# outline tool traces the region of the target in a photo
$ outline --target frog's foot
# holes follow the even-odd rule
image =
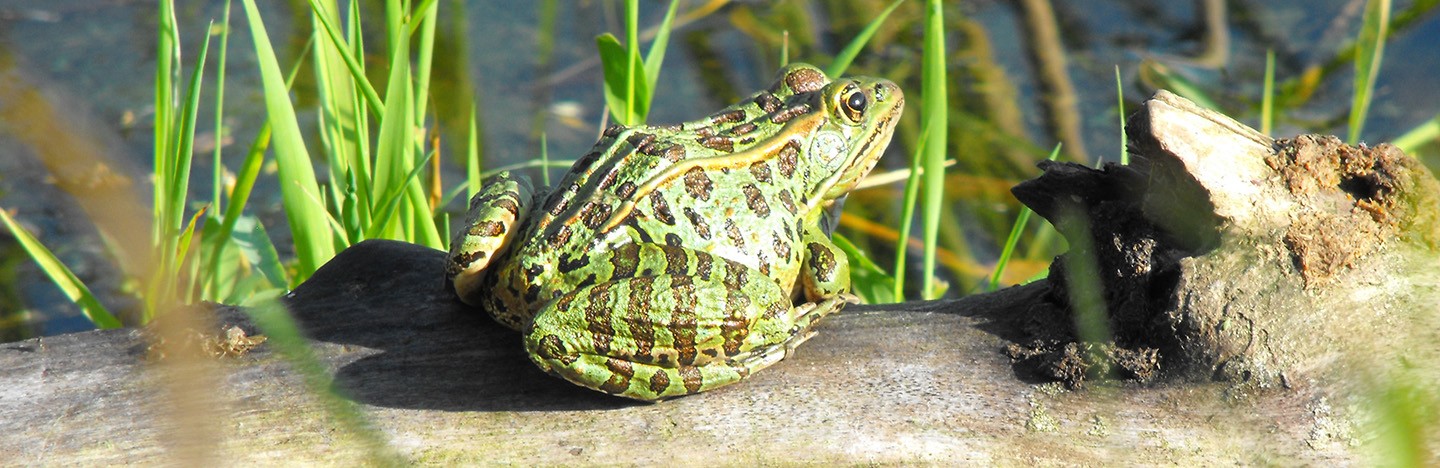
[[[792,314],[795,318],[795,325],[789,339],[770,346],[758,353],[754,353],[750,356],[737,356],[736,360],[746,366],[756,370],[769,366],[792,354],[797,347],[817,334],[813,329],[820,319],[839,310],[848,303],[858,303],[858,297],[848,294],[843,294],[827,298],[818,303],[812,302],[799,305],[792,310]]]
[[[628,244],[590,263],[594,265],[618,265],[607,278],[560,296],[537,314],[526,331],[525,345],[533,361],[543,370],[589,388],[640,400],[655,400],[699,392],[734,383],[782,359],[810,335],[816,321],[843,306],[845,299],[837,296],[796,307],[778,285],[756,269],[703,252],[660,244]],[[656,268],[635,268],[634,265],[660,265]],[[632,276],[638,273],[660,273],[652,276]]]
[[[511,244],[526,216],[533,191],[527,177],[513,176],[508,172],[501,172],[486,181],[481,190],[471,199],[463,229],[452,238],[449,261],[446,270],[447,280],[452,283],[457,294],[463,302],[475,306],[481,305],[483,299],[480,293],[483,273],[492,260]]]

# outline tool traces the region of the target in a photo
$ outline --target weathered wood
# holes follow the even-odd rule
[[[1190,255],[1146,257],[1175,263],[1178,278],[1146,296],[1106,283],[1107,292],[1145,304],[1158,297],[1194,298],[1172,308],[1173,323],[1194,327],[1136,326],[1136,332],[1178,331],[1172,340],[1117,345],[1160,348],[1159,366],[1147,382],[1085,383],[1070,391],[1025,360],[1012,361],[1016,347],[1037,347],[1037,329],[1053,328],[1050,345],[1062,344],[1068,325],[1047,320],[1064,302],[1059,278],[955,300],[849,308],[825,320],[795,355],[737,385],[656,404],[641,404],[585,390],[541,373],[525,357],[517,335],[459,304],[441,281],[444,253],[397,242],[368,241],[344,251],[285,299],[342,393],[369,419],[389,448],[417,464],[748,466],[784,464],[836,465],[873,464],[959,466],[1346,466],[1366,463],[1365,392],[1350,378],[1359,363],[1389,363],[1398,355],[1434,370],[1432,352],[1400,346],[1436,340],[1435,308],[1437,288],[1415,272],[1436,270],[1433,242],[1401,239],[1416,226],[1372,232],[1389,240],[1382,247],[1333,270],[1326,282],[1307,282],[1285,245],[1285,206],[1262,203],[1238,191],[1285,182],[1263,162],[1274,146],[1241,125],[1164,94],[1141,117],[1155,134],[1132,136],[1147,159],[1138,173],[1090,180],[1113,201],[1138,196],[1142,207],[1151,229],[1166,233],[1165,199],[1144,188],[1107,186],[1163,180],[1172,193],[1199,188],[1217,213],[1202,235],[1117,236],[1112,239],[1160,239],[1158,253],[1188,251]],[[0,465],[151,465],[173,458],[188,441],[219,440],[212,463],[353,465],[369,453],[268,343],[237,357],[211,358],[211,373],[188,373],[154,356],[144,334],[132,328],[49,337],[0,345]],[[1350,310],[1246,309],[1244,327],[1219,323],[1239,318],[1207,315],[1209,304],[1239,308],[1282,303],[1277,294],[1300,294],[1306,307],[1345,306]],[[1282,287],[1242,292],[1205,274],[1242,277],[1256,270],[1277,271]],[[1237,358],[1280,379],[1252,386],[1220,370]],[[209,407],[177,408],[167,392],[188,385],[207,390]],[[256,332],[237,308],[216,307],[217,322]],[[1280,210],[1258,217],[1231,211],[1224,198]],[[1233,245],[1252,259],[1238,264],[1208,256]],[[1363,297],[1335,298],[1347,284],[1362,284]],[[1234,345],[1236,337],[1260,341],[1264,354]],[[1252,217],[1267,235],[1241,235]],[[1240,186],[1206,184],[1205,178],[1224,176]],[[1187,194],[1167,202],[1205,207]],[[1209,167],[1222,153],[1237,161]],[[1324,337],[1315,347],[1296,338]]]

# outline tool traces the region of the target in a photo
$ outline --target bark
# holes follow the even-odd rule
[[[153,334],[137,329],[103,330],[0,344],[0,465],[154,465],[193,452],[230,464],[352,464],[393,455],[418,464],[749,466],[763,465],[1114,466],[1351,466],[1406,457],[1435,464],[1434,400],[1437,333],[1437,186],[1425,168],[1389,147],[1351,148],[1321,137],[1275,142],[1239,124],[1162,91],[1131,122],[1136,162],[1130,167],[1047,164],[1045,176],[1017,187],[1017,196],[1059,226],[1073,245],[1045,281],[952,300],[848,308],[825,320],[794,356],[731,387],[654,404],[635,403],[577,387],[539,372],[524,355],[518,335],[463,307],[443,284],[444,253],[398,242],[368,241],[342,252],[284,300],[324,368],[312,375],[284,358],[277,340],[255,344],[256,328],[241,309],[223,306],[176,311],[214,318],[215,325],[190,336],[165,336],[210,351],[206,372],[193,372],[163,353],[185,352],[186,346],[156,346]],[[1385,424],[1415,421],[1410,453],[1375,455]],[[204,390],[208,404],[176,405],[174,389]],[[1421,414],[1416,420],[1390,414],[1387,408]],[[312,387],[343,393],[337,400]]]

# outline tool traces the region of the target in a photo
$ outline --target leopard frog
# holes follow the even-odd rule
[[[733,383],[779,361],[810,336],[817,321],[851,301],[847,259],[829,239],[829,226],[838,214],[838,203],[874,166],[888,144],[903,108],[903,92],[889,80],[853,76],[832,81],[816,67],[796,63],[782,70],[769,88],[700,120],[667,126],[612,126],[551,190],[534,190],[527,178],[505,173],[490,178],[470,202],[466,226],[453,240],[447,276],[462,302],[485,309],[498,322],[523,333],[527,354],[542,370],[588,388],[641,400],[654,400],[700,392]]]

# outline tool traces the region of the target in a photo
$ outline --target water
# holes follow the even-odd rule
[[[75,199],[53,183],[52,171],[87,171],[148,201],[157,23],[155,1],[9,0],[0,5],[0,207],[10,210],[113,308],[133,307],[103,240]],[[1281,81],[1331,59],[1359,31],[1360,3],[1340,0],[1230,3],[1228,62],[1221,68],[1194,66],[1189,60],[1204,51],[1203,3],[1094,1],[1056,2],[1071,77],[1078,95],[1083,143],[1090,157],[1108,157],[1118,153],[1113,73],[1118,65],[1125,82],[1128,107],[1150,94],[1136,78],[1141,60],[1156,59],[1205,88],[1232,115],[1255,126],[1266,50],[1275,50]],[[543,128],[552,158],[573,158],[593,143],[604,107],[593,37],[606,31],[620,32],[617,2],[559,2],[549,66],[537,66],[538,2],[518,1],[442,1],[433,102],[444,138],[446,184],[460,181],[461,164],[450,152],[463,146],[464,115],[478,102],[488,167],[527,160],[537,155],[536,112],[545,116]],[[763,87],[778,63],[776,49],[753,38],[778,36],[779,27],[755,26],[784,20],[792,32],[793,54],[837,51],[871,14],[837,9],[856,2],[823,2],[767,8],[743,1],[686,27],[673,35],[650,121],[671,122],[694,118],[726,104],[723,96]],[[1364,137],[1369,142],[1387,141],[1437,114],[1440,93],[1433,93],[1434,77],[1440,74],[1440,20],[1427,13],[1390,38]],[[203,108],[191,199],[209,200],[210,147],[223,144],[225,166],[235,170],[264,118],[248,29],[238,2],[233,8],[224,133],[214,133],[213,110]],[[1010,2],[948,2],[950,17],[974,20],[1005,78],[1017,89],[1023,136],[1037,148],[1049,148],[1055,141],[1047,127],[1022,9]],[[0,235],[0,341],[90,329],[90,325],[6,235]],[[1350,97],[1350,64],[1320,82],[1310,100],[1286,111],[1274,134],[1285,137],[1302,131],[1342,134]],[[884,47],[861,53],[868,66],[914,78],[919,71],[920,2],[910,2],[890,21],[907,25]],[[309,24],[306,2],[260,1],[259,5],[283,65],[293,62],[305,44],[296,27]],[[183,0],[177,8],[185,64],[192,62],[208,21],[221,21],[223,1]],[[967,66],[976,62],[972,40],[956,27],[950,35],[952,86],[964,100],[950,104],[973,113],[980,109]],[[250,205],[277,237],[285,237],[274,176],[264,174]],[[93,163],[43,164],[39,156],[57,147],[89,146],[106,167],[100,172]],[[664,3],[643,1],[642,24],[658,24]],[[885,164],[902,166],[909,151],[899,138]],[[303,85],[296,89],[300,107],[314,104],[313,90]],[[213,66],[207,77],[204,102],[213,102]],[[380,23],[384,11],[368,6],[366,22]],[[18,104],[40,102],[49,114]]]

